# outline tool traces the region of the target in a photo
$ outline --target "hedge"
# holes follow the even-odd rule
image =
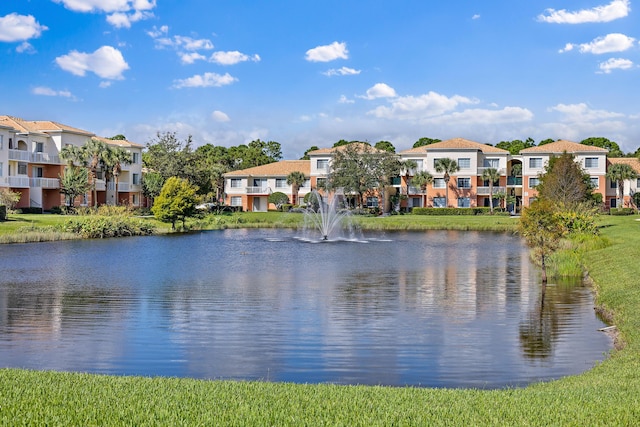
[[[476,215],[483,215],[491,213],[489,207],[457,208],[426,208],[414,207],[411,214],[418,215],[431,215],[435,216],[448,215],[453,216]]]
[[[632,208],[614,208],[610,209],[610,215],[618,216],[631,215],[635,213],[635,210]]]

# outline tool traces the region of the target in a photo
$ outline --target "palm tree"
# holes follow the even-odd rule
[[[446,198],[446,206],[448,206],[449,200],[448,196],[449,184],[450,179],[452,174],[460,170],[459,166],[455,160],[448,158],[442,158],[436,160],[435,167],[436,171],[440,173],[444,173],[444,179],[446,186],[445,190]]]
[[[111,169],[111,174],[114,178],[115,184],[115,205],[118,206],[118,194],[119,176],[122,170],[122,164],[131,164],[131,153],[123,148],[119,147],[109,147],[107,156],[103,160],[107,169]]]
[[[415,186],[419,186],[424,194],[424,202],[423,207],[427,207],[427,186],[433,183],[433,177],[428,171],[422,170],[424,171],[417,172],[415,176],[411,179],[411,183]]]
[[[635,171],[629,164],[620,163],[616,163],[611,165],[606,173],[606,177],[613,182],[617,182],[617,192],[618,200],[617,207],[620,208],[622,207],[624,192],[624,180],[630,180],[635,179],[639,176]]]
[[[418,165],[416,161],[412,159],[409,159],[402,161],[401,177],[405,178],[407,188],[406,189],[406,194],[408,197],[409,193],[409,178],[411,174],[412,171],[416,169]]]
[[[103,142],[92,137],[82,148],[84,152],[85,158],[88,162],[89,173],[91,177],[92,193],[94,207],[97,207],[97,192],[96,188],[97,172],[108,149],[108,146]]]
[[[493,185],[494,181],[499,180],[500,176],[500,172],[495,168],[490,167],[483,170],[482,175],[482,179],[489,182],[490,211],[493,215]]]
[[[303,172],[297,171],[293,171],[287,176],[286,180],[287,184],[292,186],[292,193],[295,194],[295,198],[292,203],[299,205],[299,195],[298,197],[300,187],[302,187],[306,181],[306,178]]]
[[[84,149],[83,151],[82,147],[68,144],[63,147],[60,152],[60,157],[67,162],[67,167],[74,167],[79,166],[75,163],[84,164],[86,159]]]

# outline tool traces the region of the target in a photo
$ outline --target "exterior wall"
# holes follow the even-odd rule
[[[260,211],[272,210],[276,208],[275,205],[267,202],[269,195],[275,192],[281,192],[287,195],[289,199],[289,203],[295,203],[292,185],[287,185],[284,187],[276,187],[276,180],[281,179],[287,179],[283,176],[273,177],[258,177],[260,176],[246,177],[235,176],[231,178],[225,178],[225,191],[224,204],[232,206],[232,199],[239,197],[241,201],[240,205],[244,211],[253,211],[258,203]],[[299,202],[302,202],[304,196],[315,188],[317,183],[316,177],[309,179],[309,185],[301,187],[298,192]],[[254,185],[254,179],[263,180],[267,181],[261,188]],[[231,187],[231,183],[232,179],[240,179],[240,187]],[[260,199],[258,202],[254,199]]]

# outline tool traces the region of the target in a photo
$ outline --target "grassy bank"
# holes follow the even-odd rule
[[[583,255],[596,289],[599,304],[614,314],[612,320],[619,329],[627,347],[584,374],[525,388],[493,391],[349,386],[280,384],[257,382],[206,381],[186,379],[115,377],[83,374],[40,372],[11,369],[0,369],[0,424],[5,425],[340,425],[593,425],[635,425],[640,418],[640,258],[640,223],[633,217],[602,217],[602,234],[611,244],[593,248]],[[391,217],[395,225],[409,225],[403,217]],[[503,221],[516,221],[505,217]]]

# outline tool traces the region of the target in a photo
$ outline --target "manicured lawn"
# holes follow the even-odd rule
[[[601,217],[602,233],[611,242],[609,246],[585,254],[585,263],[594,282],[599,304],[614,312],[613,321],[620,331],[626,347],[586,373],[552,382],[536,384],[526,388],[490,391],[322,385],[305,385],[251,382],[208,381],[168,378],[115,377],[83,374],[28,371],[13,369],[0,369],[0,425],[274,425],[283,426],[358,425],[362,426],[381,425],[531,425],[619,426],[637,425],[640,414],[640,223],[635,217]],[[435,221],[462,225],[477,218],[430,217],[415,219],[422,225]],[[387,220],[409,227],[412,216],[399,216]],[[518,221],[500,217],[499,221]],[[386,220],[372,217],[371,221]]]

